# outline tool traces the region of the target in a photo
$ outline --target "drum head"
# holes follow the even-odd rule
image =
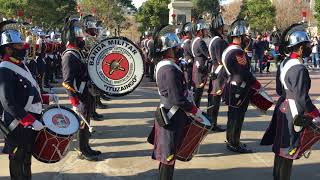
[[[90,78],[96,86],[106,94],[112,96],[122,96],[127,94],[133,91],[140,83],[143,77],[144,68],[143,57],[142,53],[136,45],[125,37],[114,37],[105,39],[91,49],[88,59],[88,70]]]
[[[57,106],[52,106],[45,110],[43,114],[42,119],[46,127],[53,132],[59,135],[61,135],[66,136],[71,135],[77,132],[80,126],[79,122],[78,117],[73,111],[65,107],[60,106],[60,110]]]

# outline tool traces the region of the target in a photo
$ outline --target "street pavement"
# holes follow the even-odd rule
[[[90,141],[93,148],[100,150],[103,152],[99,162],[90,162],[78,159],[76,150],[73,149],[77,147],[76,139],[72,144],[71,150],[62,161],[54,164],[45,164],[33,159],[33,163],[32,167],[34,180],[158,180],[158,163],[154,161],[150,157],[152,146],[145,141],[150,131],[153,124],[153,115],[159,100],[155,84],[145,79],[140,86],[132,93],[124,97],[116,98],[104,103],[108,104],[109,108],[105,110],[98,110],[98,112],[103,114],[105,120],[100,122],[92,121],[96,131]],[[238,154],[227,151],[225,145],[225,133],[210,133],[204,141],[197,155],[189,162],[176,162],[175,180],[268,180],[272,180],[273,154],[271,151],[271,146],[260,146],[259,144],[264,132],[268,127],[274,107],[265,114],[250,106],[247,112],[241,137],[242,142],[246,143],[255,150],[255,153],[249,154]],[[294,162],[294,166],[292,176],[292,180],[300,180],[304,179],[313,180],[320,180],[320,145],[313,147],[312,156],[308,159],[303,158]],[[274,73],[268,74],[257,75],[262,84],[267,84],[272,80],[271,84],[266,87],[269,94],[276,100],[277,96],[275,92],[275,80]],[[314,100],[320,96],[320,72],[311,72],[312,82],[312,86],[311,93]],[[9,179],[8,160],[7,155],[0,154],[0,180]],[[218,123],[226,127],[227,115],[227,106],[222,106],[219,116]],[[60,88],[55,88],[55,91],[59,93],[60,101],[62,105],[68,106],[68,101],[65,92]],[[204,94],[202,101],[202,109],[205,110],[207,94]],[[3,149],[3,138],[0,136],[0,149]]]

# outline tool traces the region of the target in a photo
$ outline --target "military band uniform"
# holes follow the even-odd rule
[[[227,134],[227,147],[232,151],[243,153],[248,152],[252,152],[247,149],[245,144],[240,143],[240,139],[241,131],[246,112],[249,104],[249,93],[250,88],[260,89],[261,85],[260,84],[253,75],[250,71],[250,66],[247,59],[244,51],[239,44],[230,44],[229,46],[223,53],[222,61],[228,75],[228,80],[225,87],[224,96],[225,101],[228,106],[228,111]]]
[[[94,104],[94,98],[89,92],[88,86],[89,78],[87,70],[86,62],[84,60],[84,56],[75,46],[74,48],[70,43],[66,50],[63,54],[62,58],[63,86],[67,91],[68,96],[71,103],[73,107],[78,107],[77,111],[82,114],[88,123],[90,123],[90,116],[92,113],[93,107],[92,109],[92,104]],[[78,137],[79,143],[79,149],[86,159],[91,160],[97,160],[97,158],[93,156],[92,151],[89,145],[90,134],[88,126],[83,122],[79,131]]]
[[[207,79],[208,69],[208,61],[209,53],[208,48],[205,42],[202,38],[198,37],[196,37],[192,42],[191,46],[193,57],[194,55],[193,72],[193,77],[192,77],[195,88],[194,91],[195,92],[194,97],[194,101],[197,107],[200,107],[201,99]]]
[[[186,95],[188,92],[187,84],[184,78],[183,72],[178,65],[174,64],[172,60],[168,60],[164,59],[158,63],[157,79],[156,80],[158,88],[160,95],[160,104],[164,106],[164,107],[167,112],[174,106],[180,107],[182,111],[178,111],[170,120],[171,124],[163,127],[161,127],[157,121],[155,121],[154,148],[152,155],[153,159],[160,161],[160,172],[162,167],[162,169],[168,171],[173,174],[174,167],[176,158],[175,155],[177,148],[178,144],[180,144],[183,138],[183,128],[188,122],[187,120],[188,118],[185,112],[191,112],[195,113],[197,109],[191,101],[190,103],[186,97]],[[166,61],[169,65],[161,67]],[[168,180],[172,179],[171,176]],[[168,179],[160,179],[162,180],[166,180]],[[163,168],[168,167],[170,168]]]
[[[188,89],[191,89],[193,83],[192,78],[193,60],[194,62],[193,57],[191,49],[191,46],[192,40],[188,38],[185,38],[183,41],[182,45],[181,45],[184,50],[184,60],[185,60],[187,64],[186,63],[186,68],[185,79],[187,83]]]
[[[152,154],[152,158],[159,161],[159,175],[160,180],[172,180],[178,146],[183,141],[183,132],[184,126],[188,123],[188,118],[186,112],[192,113],[198,117],[203,113],[196,107],[192,101],[192,99],[188,100],[188,93],[187,82],[186,82],[182,71],[178,64],[179,59],[183,57],[183,50],[180,46],[180,40],[175,32],[175,27],[172,25],[168,25],[159,31],[160,36],[155,45],[155,49],[162,59],[157,65],[156,72],[156,79],[158,90],[160,97],[160,106],[157,108],[154,126],[154,135],[153,140],[154,148]],[[172,113],[168,115],[170,111]]]
[[[228,77],[223,66],[222,60],[221,60],[223,52],[228,46],[227,42],[220,37],[216,36],[210,41],[209,46],[209,52],[212,62],[212,66],[209,77],[212,77],[209,82],[208,97],[208,108],[207,113],[211,119],[212,121],[212,125],[217,128],[217,119],[219,111],[222,94],[224,89],[225,83]]]
[[[33,147],[37,133],[31,127],[32,123],[41,117],[42,107],[36,109],[32,108],[33,104],[42,104],[40,89],[38,90],[24,77],[5,67],[0,65],[0,99],[4,109],[3,118],[4,123],[11,132],[7,136],[5,140],[5,152],[9,154],[10,168],[10,175],[12,180],[27,180],[31,179],[31,160]],[[11,61],[12,57],[5,57],[5,63],[10,63],[20,67],[26,72],[28,72],[27,67],[21,62],[18,63]],[[28,110],[24,110],[30,97],[33,97],[33,101]],[[30,75],[32,77],[31,72]]]
[[[264,136],[261,142],[262,145],[273,145],[273,152],[275,153],[274,168],[274,180],[290,180],[293,161],[294,149],[299,146],[300,133],[294,129],[294,116],[299,115],[307,114],[314,118],[319,117],[319,112],[312,102],[308,93],[311,87],[311,80],[307,68],[301,63],[302,59],[296,53],[292,53],[289,58],[285,59],[281,64],[277,74],[277,91],[280,97],[275,108],[271,123]],[[287,70],[287,67],[294,63],[294,65]],[[287,73],[282,72],[286,67]]]

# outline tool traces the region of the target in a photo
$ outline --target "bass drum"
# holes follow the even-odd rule
[[[109,96],[123,96],[130,93],[136,89],[139,85],[143,78],[144,69],[143,56],[140,49],[131,41],[124,37],[111,37],[103,40],[99,43],[94,46],[90,51],[88,58],[88,70],[90,78],[94,85],[105,94]]]

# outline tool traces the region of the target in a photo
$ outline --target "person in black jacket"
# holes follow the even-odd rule
[[[222,55],[222,62],[227,73],[229,78],[225,86],[224,97],[225,101],[228,106],[228,113],[227,132],[226,136],[227,140],[227,147],[230,151],[242,153],[250,153],[253,151],[248,148],[246,144],[240,142],[241,131],[247,109],[249,104],[250,93],[250,88],[260,91],[261,85],[256,79],[250,71],[250,64],[249,64],[243,49],[245,46],[246,24],[243,20],[239,19],[232,23],[230,30],[229,35],[232,41],[229,45],[224,51]]]
[[[193,82],[195,87],[194,92],[195,92],[194,96],[194,100],[197,107],[200,107],[201,99],[206,82],[207,82],[208,68],[209,53],[208,48],[203,38],[207,36],[208,35],[209,27],[204,21],[205,20],[200,20],[197,22],[196,29],[196,38],[194,38],[191,44],[191,50],[194,58],[193,69]]]
[[[67,91],[70,101],[74,111],[84,117],[86,121],[90,123],[90,116],[92,112],[94,104],[95,99],[89,92],[90,85],[89,82],[89,76],[87,70],[87,66],[85,61],[85,57],[81,50],[85,47],[84,35],[79,20],[76,18],[70,19],[69,17],[65,25],[65,41],[67,41],[67,49],[64,51],[62,59],[63,86]],[[97,161],[99,157],[96,157],[102,153],[99,151],[92,150],[89,144],[89,140],[90,134],[88,126],[85,124],[79,129],[79,148],[81,152],[79,158],[84,159],[91,161]]]
[[[9,154],[9,163],[10,175],[12,180],[31,180],[31,160],[34,143],[37,132],[44,128],[44,127],[41,121],[42,105],[44,103],[49,104],[49,100],[57,100],[56,96],[52,95],[42,95],[38,84],[23,61],[26,55],[26,49],[22,40],[21,35],[18,30],[12,29],[8,29],[2,30],[9,24],[15,24],[15,21],[5,21],[0,24],[0,38],[1,36],[0,53],[2,56],[2,61],[0,64],[0,101],[3,106],[2,123],[5,127],[7,129],[5,141],[4,153]]]
[[[159,161],[159,176],[160,180],[172,180],[173,178],[174,169],[176,158],[176,151],[183,138],[183,131],[184,127],[188,122],[187,112],[191,113],[198,117],[203,113],[195,106],[192,101],[188,100],[186,95],[188,92],[187,83],[184,78],[184,75],[181,69],[177,64],[179,60],[183,55],[183,50],[180,46],[180,40],[175,33],[175,28],[173,25],[169,25],[162,28],[158,33],[155,40],[155,51],[160,55],[162,60],[158,64],[156,70],[156,80],[160,98],[160,107],[163,107],[167,113],[171,108],[176,107],[182,111],[177,110],[172,117],[169,124],[163,125],[159,123],[159,117],[156,117],[155,123],[154,144],[154,149],[152,153],[152,158]]]
[[[210,68],[210,72],[209,77],[210,77],[208,93],[208,106],[207,113],[211,119],[213,127],[212,130],[218,132],[224,132],[224,129],[217,125],[217,120],[219,112],[220,105],[221,99],[225,84],[227,80],[227,75],[223,66],[222,60],[221,60],[223,52],[228,46],[227,42],[222,38],[224,26],[224,22],[221,14],[217,15],[212,24],[211,31],[214,36],[210,41],[208,47],[210,56],[212,63],[212,67]]]
[[[285,60],[281,62],[280,67],[277,72],[276,83],[276,92],[280,97],[275,107],[271,123],[264,136],[261,142],[261,145],[273,145],[271,150],[275,153],[273,172],[274,180],[290,180],[293,162],[293,160],[300,158],[296,155],[303,138],[302,133],[304,132],[302,126],[296,124],[294,119],[299,116],[309,116],[311,122],[320,127],[320,115],[319,111],[313,103],[309,95],[309,91],[311,87],[311,81],[309,73],[307,69],[303,64],[303,57],[309,57],[312,51],[311,48],[311,42],[305,29],[303,24],[294,24],[288,28],[283,35],[285,40],[282,44],[286,44],[287,52],[289,55]]]

